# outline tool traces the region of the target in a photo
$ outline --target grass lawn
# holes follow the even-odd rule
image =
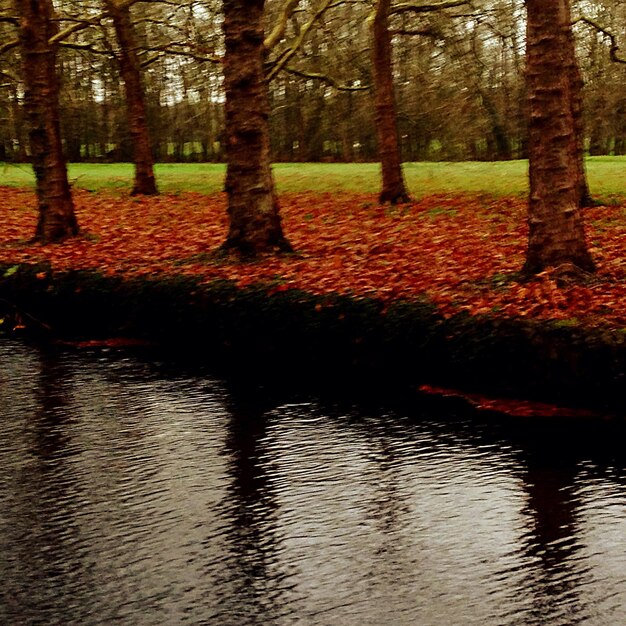
[[[504,162],[434,162],[406,163],[404,169],[410,191],[416,198],[441,193],[486,193],[498,196],[524,195],[527,191],[527,161]],[[375,163],[328,164],[324,163],[281,163],[273,165],[279,192],[354,192],[377,193],[380,183],[379,165]],[[168,192],[194,191],[204,193],[213,193],[222,189],[225,170],[224,164],[157,164],[156,169],[160,190]],[[129,190],[133,170],[131,164],[81,164],[70,164],[69,177],[75,187],[91,190],[117,189],[123,194]],[[592,192],[598,197],[626,196],[626,157],[591,157],[587,162],[589,180]],[[31,168],[25,164],[0,164],[0,185],[19,187],[32,186],[34,181]]]

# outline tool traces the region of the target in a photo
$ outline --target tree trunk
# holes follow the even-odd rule
[[[268,87],[264,74],[264,0],[225,0],[223,4],[225,41],[224,74],[227,157],[226,191],[228,197],[229,233],[221,249],[249,256],[266,252],[289,251],[291,247],[283,233],[270,164],[269,115],[269,102]]]
[[[388,202],[395,204],[411,201],[403,177],[397,126],[393,79],[391,37],[388,27],[388,19],[390,4],[390,0],[377,0],[374,19],[372,28],[373,32],[372,42],[373,70],[376,115],[375,119],[382,173],[382,189],[378,199],[383,203]]]
[[[488,116],[491,126],[494,148],[488,156],[488,160],[511,160],[511,147],[506,128],[502,122],[501,116],[495,104],[486,89],[481,88],[477,83],[476,88],[481,98],[482,105]]]
[[[583,221],[579,205],[578,169],[576,157],[576,132],[571,103],[571,85],[567,43],[569,24],[566,0],[547,2],[543,0],[526,0],[527,14],[527,88],[529,123],[528,139],[530,192],[529,201],[529,240],[526,262],[522,271],[528,274],[538,273],[550,266],[573,265],[584,270],[594,271],[594,264],[586,245]]]
[[[106,7],[113,22],[119,48],[117,59],[125,91],[126,103],[126,112],[133,149],[133,158],[135,170],[135,177],[131,195],[153,195],[158,194],[154,173],[152,149],[150,135],[147,123],[145,97],[140,68],[140,64],[137,56],[135,38],[129,7],[120,3],[116,0],[105,0]]]
[[[577,171],[577,183],[580,207],[591,207],[594,203],[588,185],[585,166],[585,134],[583,114],[583,87],[584,83],[577,58],[574,35],[571,25],[571,11],[569,0],[564,0],[565,18],[567,22],[567,56],[569,63],[569,71],[571,104],[576,140],[574,146]]]
[[[39,216],[34,239],[45,243],[59,241],[78,233],[78,226],[67,176],[67,169],[62,146],[59,118],[59,87],[56,69],[56,47],[48,42],[58,29],[53,19],[53,8],[51,0],[16,0],[15,5],[20,21],[19,33],[24,83],[24,103],[29,125],[29,138],[32,162],[35,175]]]

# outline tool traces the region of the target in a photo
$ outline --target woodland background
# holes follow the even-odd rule
[[[507,160],[527,157],[524,93],[525,8],[522,0],[476,0],[443,10],[391,12],[389,25],[393,38],[394,72],[398,129],[402,160]],[[370,22],[374,3],[367,0],[302,0],[290,15],[283,39],[268,53],[267,67],[282,65],[270,81],[272,157],[274,161],[373,161],[378,159],[373,103]],[[147,117],[156,161],[224,161],[224,96],[221,61],[223,45],[221,2],[214,0],[131,2],[134,29],[146,95]],[[61,33],[74,30],[59,43],[58,62],[61,79],[60,114],[66,155],[69,161],[132,161],[132,144],[126,119],[124,91],[116,58],[119,46],[111,21],[103,12],[104,3],[94,0],[59,0],[54,3]],[[626,66],[620,62],[619,44],[626,39],[626,4],[617,0],[583,0],[572,3],[572,15],[584,84],[585,145],[589,155],[626,154]],[[0,5],[0,161],[27,161],[29,149],[18,48],[14,46],[15,26],[7,17],[13,14],[12,0],[1,0]],[[266,7],[266,33],[282,17],[287,0],[269,0]]]

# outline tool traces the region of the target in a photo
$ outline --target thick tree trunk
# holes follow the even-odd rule
[[[373,23],[372,52],[374,87],[376,114],[376,127],[382,172],[382,188],[379,198],[381,203],[389,202],[393,204],[408,202],[410,198],[405,185],[403,176],[398,135],[393,81],[391,37],[388,27],[388,19],[390,4],[390,0],[377,0]]]
[[[39,214],[35,239],[44,243],[58,241],[77,234],[79,229],[75,215],[62,144],[59,119],[59,88],[56,70],[56,46],[49,43],[50,38],[58,31],[53,18],[52,0],[15,0],[16,13],[20,19],[19,33],[24,85],[24,103],[28,121],[30,150],[35,175]]]
[[[251,256],[267,252],[290,251],[291,247],[283,233],[270,164],[269,115],[269,96],[264,74],[264,32],[263,28],[264,0],[225,0],[223,4],[224,15],[225,53],[223,68],[224,73],[227,156],[226,190],[228,198],[229,233],[221,249]]]
[[[565,18],[567,22],[567,50],[566,55],[569,62],[569,71],[571,104],[576,141],[573,145],[577,170],[577,183],[580,208],[594,205],[588,185],[585,166],[585,134],[583,114],[583,87],[584,83],[577,58],[574,35],[571,25],[571,11],[569,0],[563,0],[566,14]]]
[[[142,80],[139,61],[137,56],[134,32],[129,7],[120,3],[116,0],[105,0],[106,7],[113,22],[119,46],[117,58],[126,96],[126,114],[132,142],[133,158],[135,170],[135,177],[131,195],[154,195],[158,193],[154,173],[152,149],[150,135],[147,123],[145,96]]]
[[[569,24],[566,0],[547,2],[543,0],[526,0],[527,14],[527,89],[529,120],[529,173],[530,185],[529,208],[529,242],[524,272],[532,275],[552,266],[557,267],[570,264],[587,271],[594,271],[594,264],[586,245],[582,216],[579,206],[578,167],[576,159],[576,132],[571,103],[571,85],[567,43]]]

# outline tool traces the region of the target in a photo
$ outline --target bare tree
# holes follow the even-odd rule
[[[133,25],[130,13],[130,7],[132,3],[127,0],[104,0],[107,11],[113,22],[118,44],[116,56],[124,86],[125,92],[127,120],[132,141],[133,159],[135,170],[134,182],[131,195],[154,195],[158,193],[154,173],[152,150],[150,135],[147,123],[145,96]]]
[[[396,204],[410,201],[403,176],[397,125],[393,78],[391,35],[389,31],[389,20],[390,0],[377,0],[372,25],[372,58],[376,112],[376,127],[382,174],[382,188],[379,198],[380,202]]]

